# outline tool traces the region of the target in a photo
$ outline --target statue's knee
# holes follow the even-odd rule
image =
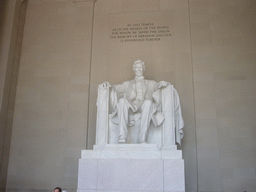
[[[122,104],[125,103],[125,98],[120,98],[118,102],[121,104],[122,102]]]
[[[127,103],[125,98],[120,98],[118,101],[118,106],[122,107],[120,106],[126,106],[126,102]]]

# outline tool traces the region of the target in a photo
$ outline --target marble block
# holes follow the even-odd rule
[[[124,191],[127,190],[142,190],[149,189],[157,191],[158,190],[163,190],[163,182],[161,178],[163,175],[163,162],[160,161],[162,160],[148,159],[107,159],[105,160],[99,160],[98,169],[98,189],[103,190],[105,189],[110,190],[120,190]]]
[[[108,192],[113,191],[124,192],[131,191],[152,191],[185,192],[184,162],[181,151],[176,149],[176,146],[173,146],[173,150],[162,150],[157,148],[157,145],[151,144],[123,144],[111,145],[109,144],[104,147],[94,146],[94,150],[83,150],[79,161],[78,182],[78,192],[104,191]]]
[[[84,159],[111,159],[115,158],[120,159],[120,158],[125,159],[182,159],[182,152],[181,150],[177,150],[177,146],[175,145],[172,146],[172,150],[160,150],[158,149],[156,144],[108,144],[104,146],[105,147],[95,145],[93,150],[82,150],[81,154],[81,158]]]

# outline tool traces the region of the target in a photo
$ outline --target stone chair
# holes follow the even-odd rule
[[[175,146],[176,148],[176,143],[180,143],[183,136],[183,129],[184,123],[182,117],[180,105],[179,98],[177,91],[173,87],[173,85],[168,85],[167,87],[157,91],[155,94],[158,101],[158,110],[163,114],[165,118],[162,124],[156,127],[155,127],[153,123],[151,122],[147,135],[147,144],[157,144],[158,148],[165,149],[171,149]],[[114,107],[120,96],[110,87],[103,89],[99,85],[98,89],[97,108],[96,140],[96,146],[104,146],[107,144],[118,144],[119,129],[118,126],[111,121],[111,114],[115,111]],[[128,127],[127,144],[138,144],[138,133],[140,125],[140,113],[134,113],[133,116],[135,122],[134,126]]]

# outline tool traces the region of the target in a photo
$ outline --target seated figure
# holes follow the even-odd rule
[[[144,62],[138,60],[133,63],[133,69],[135,73],[135,79],[130,81],[126,81],[118,85],[112,85],[108,82],[102,83],[99,87],[97,105],[98,109],[97,120],[97,135],[108,134],[109,130],[108,126],[112,123],[118,125],[118,143],[127,143],[128,132],[129,127],[134,126],[137,120],[140,119],[140,123],[137,130],[139,143],[147,143],[147,137],[149,128],[152,123],[156,128],[162,125],[161,136],[161,146],[171,145],[175,145],[175,142],[180,143],[181,138],[183,137],[183,133],[182,129],[184,125],[181,113],[178,94],[171,84],[165,81],[156,82],[152,80],[146,80],[143,75],[145,68]],[[96,145],[103,142],[96,138]],[[105,135],[105,144],[107,144],[108,137],[107,139]],[[106,131],[105,132],[101,129],[105,126]],[[109,123],[108,119],[109,115],[111,123]],[[105,119],[101,121],[99,118]]]

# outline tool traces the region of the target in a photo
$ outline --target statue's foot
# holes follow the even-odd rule
[[[119,140],[119,143],[122,144],[126,143],[126,141],[124,140]]]
[[[121,144],[126,143],[126,138],[122,136],[120,136],[119,139],[119,143]]]
[[[139,142],[141,143],[139,144],[146,144],[148,143],[144,140]]]

